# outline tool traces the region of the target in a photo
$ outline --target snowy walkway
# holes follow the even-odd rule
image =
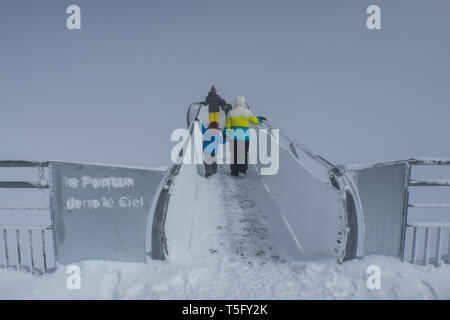
[[[87,261],[79,263],[81,270],[81,290],[69,290],[66,286],[68,276],[65,266],[60,266],[56,272],[40,277],[9,270],[0,270],[0,299],[308,299],[450,299],[450,265],[445,265],[441,268],[417,266],[403,263],[397,258],[373,256],[346,262],[340,266],[334,259],[306,263],[285,261],[275,238],[273,216],[278,214],[254,169],[250,167],[247,176],[231,177],[227,166],[219,166],[219,173],[207,179],[199,175],[195,166],[181,172],[174,185],[186,193],[175,194],[170,203],[178,210],[169,207],[168,222],[175,224],[168,235],[169,239],[179,237],[185,241],[178,241],[187,249],[169,252],[169,259],[165,261],[150,260],[147,264],[100,261]],[[367,268],[372,265],[380,266],[381,273],[381,290],[368,290],[366,283],[368,277]],[[179,233],[184,230],[190,231],[186,238]]]
[[[201,181],[196,200],[197,205],[194,220],[196,224],[193,233],[194,242],[192,246],[199,254],[202,249],[204,254],[208,253],[220,256],[227,256],[234,260],[241,260],[250,264],[255,263],[264,264],[271,260],[279,261],[279,255],[276,250],[273,236],[270,231],[268,213],[264,210],[262,198],[266,194],[254,168],[249,168],[247,176],[233,177],[229,175],[229,166],[219,165],[218,173],[207,179],[200,177]]]
[[[264,204],[267,196],[261,189],[262,185],[255,180],[259,177],[250,169],[247,177],[229,177],[227,167],[221,167],[218,174],[207,180],[195,173],[199,180],[193,191],[197,196],[192,228],[191,251],[173,253],[167,261],[150,261],[146,264],[99,261],[88,261],[79,263],[81,270],[81,290],[69,290],[66,286],[68,275],[65,266],[60,266],[55,273],[39,277],[24,273],[0,269],[0,299],[236,299],[439,299],[450,299],[450,266],[445,264],[442,268],[415,266],[403,263],[396,258],[374,256],[359,260],[353,260],[340,265],[333,259],[313,263],[287,262],[279,258],[271,231],[270,212]],[[367,290],[367,268],[371,265],[378,265],[381,269],[381,290]]]
[[[313,263],[287,262],[279,258],[271,230],[270,217],[271,211],[263,204],[267,195],[261,190],[262,185],[256,181],[259,177],[250,169],[247,177],[232,177],[228,175],[228,167],[222,166],[216,176],[206,179],[193,170],[198,180],[192,191],[195,195],[191,241],[189,250],[170,254],[168,261],[150,261],[146,264],[98,261],[80,262],[82,290],[70,290],[65,286],[68,276],[63,265],[55,273],[40,277],[14,271],[0,270],[0,299],[149,299],[450,299],[450,265],[445,265],[441,268],[416,266],[400,262],[397,258],[373,256],[347,262],[340,265],[333,259]],[[367,268],[371,265],[378,265],[381,270],[381,290],[367,290]]]

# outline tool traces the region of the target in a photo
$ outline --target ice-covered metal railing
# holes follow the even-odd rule
[[[408,261],[414,264],[419,264],[428,265],[429,263],[433,263],[437,266],[441,266],[444,261],[450,265],[450,223],[412,223],[407,225],[408,228],[412,229],[412,233],[411,259]],[[419,234],[422,229],[425,233],[424,237],[422,261],[420,260],[418,251],[419,245]],[[434,251],[434,257],[432,257],[433,252],[431,248],[431,234],[433,230],[436,230],[436,237]],[[444,232],[447,233],[447,255],[445,260],[443,256]]]
[[[298,175],[310,178],[309,182],[316,186],[318,185],[315,179],[321,177],[309,166],[305,164],[305,156],[311,160],[313,166],[325,172],[325,177],[320,180],[336,190],[335,196],[331,196],[334,193],[318,187],[317,191],[322,193],[323,197],[330,199],[336,196],[341,200],[333,202],[335,207],[330,206],[321,208],[330,211],[322,213],[325,220],[328,213],[331,220],[336,219],[335,226],[338,230],[336,237],[337,246],[334,249],[334,253],[338,258],[339,262],[354,258],[363,254],[363,228],[359,227],[362,222],[362,210],[360,205],[358,196],[350,180],[342,173],[341,168],[333,164],[321,156],[314,152],[308,147],[285,134],[282,130],[278,129],[279,137],[285,140],[284,143],[280,141],[280,146],[285,144],[291,154],[298,162],[298,171],[302,173],[305,168],[308,172],[312,172],[310,177],[306,172]],[[300,190],[292,190],[286,186],[285,192],[291,191],[291,198],[297,199],[303,196]],[[263,121],[257,126],[270,132],[275,128],[267,121]],[[317,210],[321,206],[313,203],[312,207],[307,205],[303,210]],[[305,216],[301,219],[304,224],[312,221],[304,211]],[[296,220],[294,211],[290,214],[293,220]],[[265,177],[264,180],[271,181],[271,177]],[[319,250],[314,246],[316,251],[323,251],[323,247]],[[302,189],[305,188],[309,188],[304,185]],[[344,224],[339,227],[340,222]],[[341,207],[343,211],[339,213]],[[328,230],[337,230],[332,228]],[[326,239],[329,235],[323,237]],[[304,241],[308,242],[309,238]]]
[[[53,238],[54,231],[50,223],[46,226],[30,222],[28,226],[18,225],[14,225],[4,219],[2,212],[30,212],[24,216],[31,217],[33,211],[50,211],[50,199],[48,199],[49,204],[44,206],[20,206],[14,205],[0,206],[0,265],[8,269],[23,270],[38,274],[42,274],[54,270],[56,266],[55,255],[55,248]],[[49,167],[49,162],[9,161],[0,161],[0,168],[34,168],[38,169],[40,181],[0,181],[0,189],[50,189],[50,183],[44,179],[44,170]]]
[[[424,166],[450,166],[450,159],[407,159],[395,161],[358,166],[344,166],[344,174],[351,178],[357,192],[357,197],[361,203],[363,216],[363,224],[357,224],[364,228],[364,255],[373,254],[396,256],[405,261],[426,264],[435,262],[438,266],[442,260],[442,255],[445,248],[444,239],[446,235],[450,238],[448,220],[438,224],[435,218],[419,223],[409,221],[408,213],[410,209],[422,209],[426,208],[439,209],[450,209],[450,204],[416,203],[411,203],[411,187],[416,190],[431,187],[450,187],[450,181],[442,179],[435,179],[429,180],[412,178],[413,167]]]
[[[412,231],[411,255],[409,260],[406,257],[406,252],[403,252],[403,259],[407,260],[414,264],[419,263],[426,265],[433,262],[436,266],[440,266],[444,261],[450,264],[450,223],[446,222],[436,223],[438,222],[426,223],[420,223],[409,223],[405,226]],[[410,188],[433,187],[450,187],[450,180],[440,179],[434,179],[428,180],[411,178],[411,170],[416,166],[450,166],[450,159],[408,159],[409,168],[408,177],[408,187],[407,194],[409,195]],[[406,211],[406,215],[409,208],[421,208],[444,209],[450,209],[450,203],[441,203],[437,204],[433,203],[410,203],[408,195],[407,200]],[[444,240],[444,234],[447,233],[447,257],[443,260]],[[419,232],[424,231],[423,243],[419,243]],[[420,261],[418,249],[422,244],[423,250],[422,258]],[[432,240],[431,235],[435,230],[434,251],[432,249]]]
[[[307,146],[301,143],[285,134],[282,130],[278,129],[279,131],[279,135],[285,139],[289,144],[292,154],[298,159],[298,154],[297,149],[301,150],[305,154],[322,166],[328,171],[332,174],[337,176],[341,176],[342,174],[339,168],[319,155],[314,152]],[[265,129],[272,130],[273,128],[268,121],[264,121],[259,124],[260,127]]]
[[[171,166],[164,180],[160,189],[159,195],[155,203],[153,210],[153,220],[151,230],[151,251],[150,256],[154,259],[165,260],[168,253],[167,241],[165,233],[165,226],[168,206],[175,177],[177,176],[180,170],[185,152],[189,144],[190,140],[189,138],[184,141],[184,145],[180,152],[176,163]],[[186,118],[188,129],[191,137],[193,135],[194,125],[194,120],[199,114],[201,107],[201,102],[194,102],[189,105]]]
[[[158,188],[166,172],[158,169],[130,168],[126,167],[57,162],[0,161],[0,172],[3,178],[0,185],[0,267],[29,271],[35,274],[43,274],[56,269],[56,263],[69,264],[85,260],[102,260],[136,262],[146,262],[146,234],[149,217],[150,206]],[[33,168],[38,168],[38,177],[36,180]],[[5,178],[11,176],[19,176],[18,180]],[[34,203],[27,206],[22,204],[29,202]]]
[[[288,168],[277,178],[266,177],[262,178],[273,186],[282,206],[288,201],[292,207],[284,207],[295,230],[289,227],[289,233],[296,233],[296,236],[310,247],[312,253],[334,255],[328,248],[333,248],[340,261],[371,254],[378,254],[404,257],[406,228],[413,228],[416,235],[421,227],[426,229],[426,248],[431,245],[430,229],[437,228],[437,234],[436,252],[445,249],[442,240],[448,227],[444,224],[433,225],[427,224],[406,224],[407,208],[430,207],[448,208],[448,204],[432,205],[409,204],[408,191],[409,187],[450,186],[450,181],[436,180],[427,181],[410,179],[410,167],[416,165],[449,165],[450,160],[434,159],[411,159],[358,167],[344,166],[336,166],[311,150],[310,148],[290,137],[282,131],[279,131],[280,146],[283,150],[284,163]],[[158,203],[159,220],[154,221],[153,226],[160,226],[161,228],[154,239],[160,247],[159,256],[155,250],[151,256],[164,259],[167,252],[164,236],[164,221],[173,177],[177,175],[180,166],[174,165],[170,170]],[[318,213],[324,218],[331,217],[336,220],[330,229],[334,235],[327,237],[335,240],[336,247],[330,240],[326,245],[316,246],[310,239],[322,240],[311,234],[310,230],[304,229],[306,225],[317,227],[323,233],[327,229],[318,224],[311,212]],[[201,103],[194,103],[189,106],[186,121],[192,135],[192,121],[199,113]],[[326,172],[325,179],[320,179],[305,163],[306,157]],[[265,121],[257,126],[267,130],[270,137],[274,129],[269,122]],[[283,181],[295,179],[294,187],[283,185]],[[295,205],[305,201],[310,203],[296,210]],[[309,233],[307,237],[302,239],[302,233]],[[325,185],[320,185],[317,179],[323,181]],[[437,259],[441,259],[442,255],[438,254]],[[298,251],[309,251],[302,248]],[[342,218],[345,222],[341,226]],[[416,244],[418,238],[414,236]],[[327,205],[321,204],[328,201]],[[181,160],[184,154],[180,154]],[[431,251],[427,249],[427,254]]]

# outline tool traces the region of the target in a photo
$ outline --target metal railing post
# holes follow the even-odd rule
[[[425,230],[425,245],[423,258],[424,260],[424,264],[425,266],[428,265],[429,261],[430,242],[430,227],[426,227]]]
[[[437,230],[437,235],[436,252],[436,265],[438,268],[441,264],[441,252],[442,234],[442,227],[438,227]]]
[[[450,264],[450,228],[448,228],[448,243],[447,258],[447,263]]]
[[[411,263],[414,264],[416,263],[417,255],[417,247],[418,233],[418,229],[415,225],[413,228],[413,237],[412,250]]]

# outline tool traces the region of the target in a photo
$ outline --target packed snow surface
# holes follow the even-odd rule
[[[66,272],[66,266],[61,266],[52,274],[37,276],[11,270],[0,269],[0,299],[6,299],[450,299],[450,265],[445,265],[439,268],[432,266],[420,266],[403,263],[397,258],[372,256],[339,264],[333,259],[305,263],[285,261],[279,254],[270,227],[270,214],[261,203],[264,196],[256,186],[255,179],[259,179],[254,170],[249,170],[246,177],[230,177],[226,166],[220,166],[218,174],[208,179],[199,176],[193,193],[195,197],[193,212],[192,238],[191,250],[174,250],[167,261],[149,260],[147,264],[100,261],[85,261],[78,264],[81,270],[81,289],[69,290],[66,285],[69,276]],[[369,276],[366,269],[373,264],[379,266],[381,273],[381,289],[369,290],[366,283]]]
[[[63,265],[54,273],[39,277],[14,271],[0,270],[0,299],[6,299],[450,299],[450,266],[446,265],[440,268],[417,266],[402,263],[396,258],[372,256],[359,260],[350,261],[340,265],[333,260],[316,263],[282,263],[271,261],[264,263],[250,263],[237,257],[221,255],[219,252],[199,261],[188,256],[175,258],[165,262],[155,261],[145,264],[97,261],[81,262],[81,290],[69,290],[66,286],[67,276]],[[374,264],[381,267],[381,290],[368,290],[366,284],[366,268]]]

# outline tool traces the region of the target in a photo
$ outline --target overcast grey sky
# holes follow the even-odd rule
[[[219,1],[215,0],[175,1],[38,0],[1,0],[0,8],[0,159],[63,160],[151,167],[170,164],[171,130],[185,125],[185,113],[189,102],[203,99],[212,83],[221,95],[231,99],[236,95],[245,95],[258,114],[265,115],[273,123],[334,163],[367,163],[416,156],[450,157],[449,129],[450,115],[450,2],[445,0],[349,1],[297,0]],[[71,31],[66,28],[66,8],[71,4],[80,5],[82,12],[82,30]],[[381,6],[382,30],[372,31],[366,28],[366,8],[370,3]]]

